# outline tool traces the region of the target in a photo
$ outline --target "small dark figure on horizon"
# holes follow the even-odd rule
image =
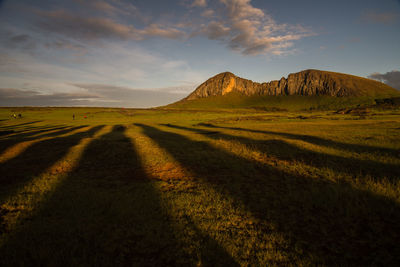
[[[22,114],[20,112],[18,115],[18,118],[22,118]]]
[[[75,114],[72,115],[73,120],[75,120]]]

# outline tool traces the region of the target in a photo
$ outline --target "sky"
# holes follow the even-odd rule
[[[164,1],[142,0],[0,0],[0,106],[64,106],[153,107],[168,104],[183,98],[204,81],[221,72],[230,71],[238,76],[258,82],[268,82],[305,69],[317,69],[345,73],[380,80],[400,90],[400,0],[346,0],[326,1],[304,0],[173,0]]]

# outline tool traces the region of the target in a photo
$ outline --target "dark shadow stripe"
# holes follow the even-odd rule
[[[0,126],[0,129],[4,129],[13,128],[17,127],[24,126],[37,123],[42,122],[43,121],[38,120],[37,121],[33,121],[19,124],[15,124],[3,126]]]

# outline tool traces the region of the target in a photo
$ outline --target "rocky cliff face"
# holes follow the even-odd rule
[[[190,100],[212,96],[220,96],[235,91],[247,96],[254,95],[299,95],[308,96],[317,95],[338,96],[336,97],[351,96],[376,95],[382,92],[389,93],[398,93],[396,89],[390,87],[380,82],[360,77],[345,74],[315,70],[307,70],[291,74],[286,78],[282,77],[279,81],[273,81],[265,83],[259,83],[238,77],[229,72],[221,73],[209,79],[200,86],[185,99]]]

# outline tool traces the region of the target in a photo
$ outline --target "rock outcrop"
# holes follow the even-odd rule
[[[316,70],[307,70],[292,74],[289,74],[287,78],[282,77],[279,81],[272,81],[263,83],[259,83],[238,77],[229,72],[221,73],[209,79],[200,86],[185,99],[190,100],[212,96],[222,96],[232,92],[238,92],[246,96],[257,95],[270,95],[274,96],[281,95],[299,95],[306,96],[321,95],[342,97],[349,96],[375,96],[381,93],[392,94],[398,94],[397,90],[380,82],[373,80],[346,74]]]

